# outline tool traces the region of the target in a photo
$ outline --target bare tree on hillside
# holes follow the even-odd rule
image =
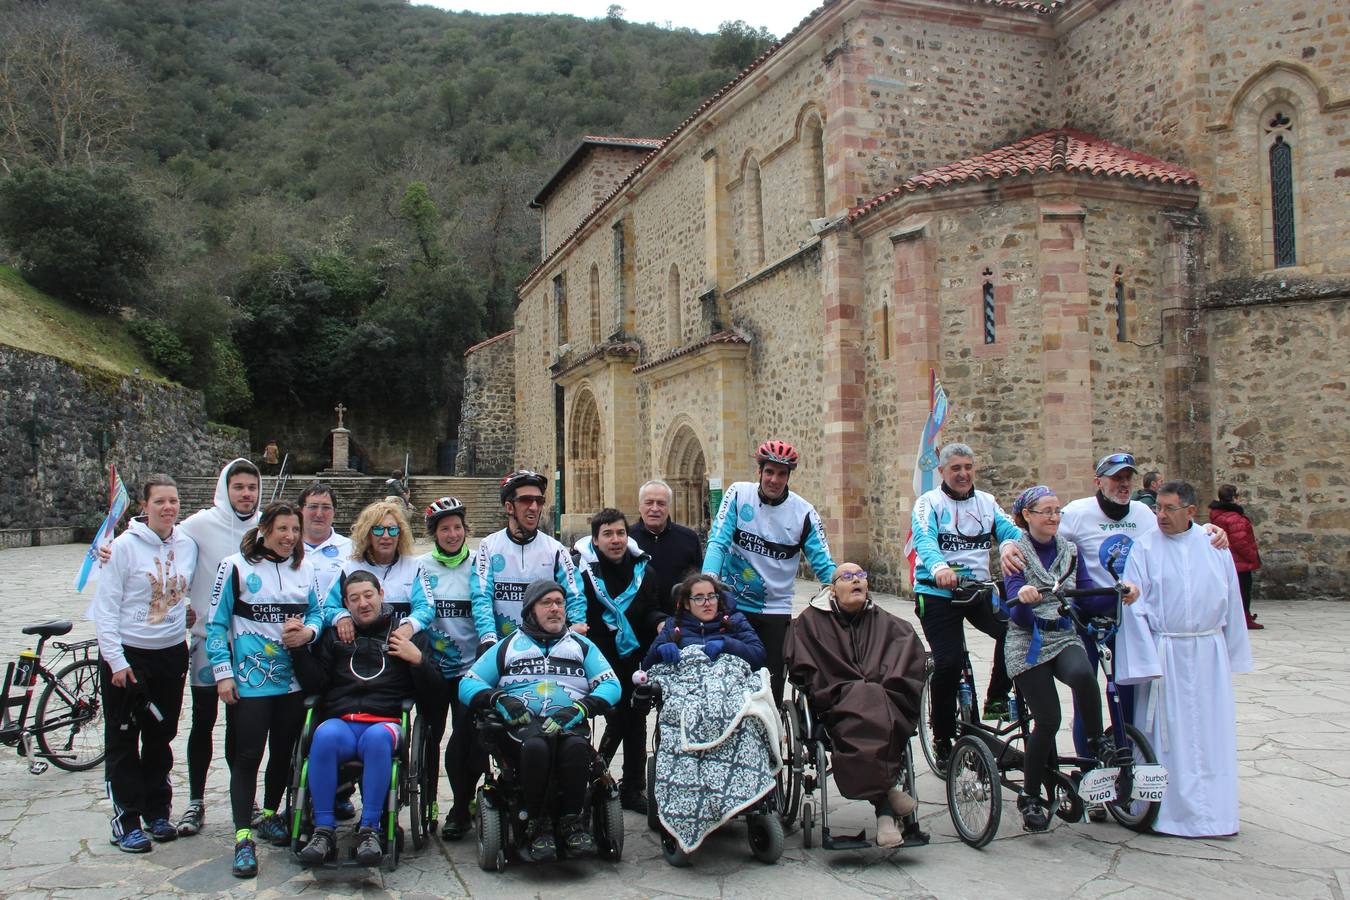
[[[141,82],[131,62],[112,43],[98,35],[78,16],[43,5],[29,5],[0,18],[0,169],[9,174],[15,166],[34,164],[64,169],[78,164],[90,168],[123,152],[142,105]]]

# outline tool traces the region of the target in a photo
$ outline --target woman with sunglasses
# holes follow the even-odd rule
[[[729,607],[727,589],[706,573],[688,576],[678,587],[675,600],[675,614],[665,620],[643,661],[644,669],[661,662],[673,664],[679,662],[681,648],[698,645],[711,660],[725,652],[740,657],[754,670],[765,665],[766,657],[764,645],[755,630],[744,616]]]
[[[406,639],[429,626],[436,613],[430,599],[432,591],[422,564],[414,555],[411,529],[401,504],[395,501],[384,500],[371,503],[363,509],[353,526],[351,536],[351,556],[343,565],[341,573],[333,582],[324,602],[325,624],[336,629],[339,640],[352,641],[355,631],[343,602],[346,580],[351,573],[360,570],[372,571],[383,585],[384,600],[401,623],[399,627]]]
[[[1012,504],[1013,519],[1023,531],[1016,543],[1026,563],[1022,571],[1005,575],[1004,582],[1011,622],[1005,642],[1005,664],[1034,721],[1027,741],[1023,789],[1017,801],[1026,832],[1042,832],[1048,828],[1050,812],[1040,793],[1045,770],[1054,751],[1054,737],[1062,723],[1056,680],[1070,686],[1091,752],[1109,766],[1114,757],[1114,745],[1110,738],[1104,738],[1100,692],[1087,651],[1070,618],[1059,614],[1059,599],[1041,593],[1071,579],[1079,590],[1093,588],[1089,567],[1079,564],[1076,546],[1058,534],[1062,512],[1059,500],[1051,488],[1039,484],[1023,491]],[[1114,596],[1078,598],[1075,602],[1088,616],[1114,613]],[[1124,601],[1131,603],[1138,593],[1131,588]]]

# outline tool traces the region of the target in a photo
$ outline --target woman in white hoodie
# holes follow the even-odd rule
[[[169,777],[173,762],[171,743],[176,735],[189,659],[186,637],[186,593],[197,563],[197,546],[174,526],[180,509],[176,483],[168,475],[150,475],[142,489],[142,512],[114,542],[88,613],[95,626],[102,662],[107,788],[114,810],[111,842],[125,852],[142,853],[152,850],[151,839],[168,842],[178,836],[170,820],[172,793]]]

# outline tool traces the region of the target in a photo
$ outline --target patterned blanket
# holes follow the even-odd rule
[[[654,795],[662,825],[676,840],[683,851],[692,853],[710,832],[769,793],[775,787],[775,777],[781,766],[779,747],[781,727],[773,701],[766,669],[754,673],[742,659],[726,652],[710,662],[699,646],[684,647],[679,664],[657,664],[647,671],[650,679],[661,687],[663,702],[658,719],[659,738]]]

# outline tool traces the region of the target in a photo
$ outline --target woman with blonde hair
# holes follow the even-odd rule
[[[399,627],[407,638],[427,627],[435,614],[430,599],[432,589],[419,559],[414,555],[411,527],[400,503],[381,499],[370,504],[362,510],[351,530],[351,555],[332,584],[324,602],[325,624],[336,628],[338,639],[345,641],[353,640],[355,632],[350,617],[342,602],[348,575],[359,570],[372,571],[379,579],[385,594],[385,601],[402,620]]]

